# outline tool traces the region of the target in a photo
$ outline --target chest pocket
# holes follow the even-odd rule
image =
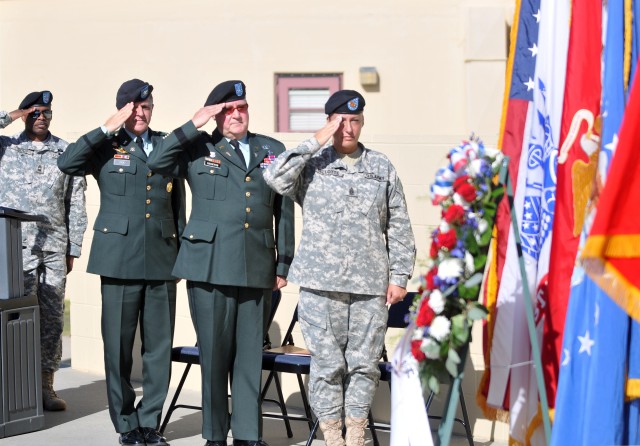
[[[196,161],[192,168],[194,173],[191,177],[191,185],[192,193],[201,198],[212,200],[226,200],[227,180],[229,172],[228,166],[222,164],[217,167],[210,166],[204,164],[204,159],[201,158]]]
[[[137,169],[134,159],[131,159],[129,165],[114,165],[114,160],[110,160],[105,168],[106,174],[101,186],[106,189],[108,193],[116,195],[133,195],[135,191],[135,176]]]
[[[386,199],[382,186],[384,183],[380,181],[372,179],[359,179],[359,181],[350,187],[349,193],[351,192],[351,188],[356,189],[355,193],[356,197],[351,196],[348,198],[356,198],[358,203],[355,207],[364,215],[378,216],[379,209],[384,203]]]

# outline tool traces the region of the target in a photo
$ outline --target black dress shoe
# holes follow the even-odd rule
[[[135,429],[128,432],[121,433],[119,437],[119,443],[122,445],[145,445],[145,441],[143,435],[139,429]]]
[[[161,435],[156,429],[152,428],[145,427],[140,429],[144,437],[144,441],[146,445],[161,446],[169,446],[169,443],[166,442],[166,438]]]
[[[233,442],[233,446],[268,446],[268,444],[262,440],[238,440],[234,439]]]
[[[214,441],[208,440],[205,445],[206,446],[227,446],[227,442],[225,441]]]

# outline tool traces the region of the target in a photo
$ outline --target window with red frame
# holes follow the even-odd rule
[[[276,132],[315,132],[323,126],[326,120],[326,116],[324,112],[324,106],[329,96],[341,88],[341,74],[308,74],[304,75],[276,74]]]

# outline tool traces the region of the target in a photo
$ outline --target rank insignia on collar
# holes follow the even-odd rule
[[[166,188],[166,190],[169,194],[172,191],[173,185],[172,181],[171,181],[167,183]]]

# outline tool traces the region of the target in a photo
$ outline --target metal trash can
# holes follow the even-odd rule
[[[44,427],[44,419],[42,403],[41,367],[40,358],[40,329],[38,300],[36,296],[24,297],[24,281],[23,276],[21,222],[27,220],[37,220],[38,218],[16,210],[0,207],[0,438],[35,431]]]
[[[44,417],[42,403],[41,369],[40,358],[40,337],[39,308],[36,296],[3,300],[0,300],[0,438],[34,431],[44,428]]]

